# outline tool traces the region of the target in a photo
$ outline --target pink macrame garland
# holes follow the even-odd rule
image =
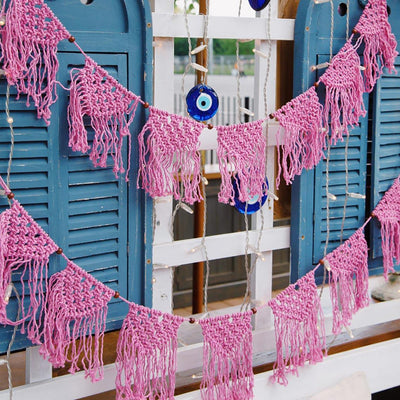
[[[42,336],[43,342],[40,348],[40,353],[52,363],[55,368],[64,367],[66,362],[72,363],[68,372],[73,373],[79,370],[79,363],[81,363],[86,377],[90,377],[92,382],[103,379],[103,342],[107,313],[107,304],[115,292],[104,285],[82,269],[70,261],[68,261],[67,267],[50,278],[49,289],[46,298],[46,305]]]
[[[173,195],[175,199],[179,199],[190,204],[203,200],[200,189],[201,176],[199,147],[199,137],[205,125],[191,119],[166,112],[153,107],[149,107],[150,115],[138,138],[139,148],[139,171],[137,187],[142,187],[152,198]]]
[[[217,126],[218,138],[218,146],[217,153],[219,160],[219,168],[221,175],[221,185],[218,197],[219,201],[223,203],[234,205],[234,199],[235,195],[232,183],[232,179],[236,180],[237,185],[239,192],[239,201],[246,202],[256,196],[260,198],[264,195],[267,190],[265,179],[266,163],[266,140],[263,131],[263,120],[259,120],[254,122],[227,126]]]
[[[17,325],[21,324],[21,333],[25,333],[25,320],[28,337],[33,343],[39,343],[39,326],[43,311],[42,306],[44,298],[44,294],[47,284],[48,264],[50,255],[59,248],[44,231],[15,199],[10,208],[0,213],[0,243],[1,249],[0,272],[0,324]],[[16,272],[20,273],[21,291],[20,290],[21,304],[24,303],[26,284],[28,288],[30,299],[29,306],[27,310],[22,307],[20,321],[12,321],[7,318],[6,302],[4,298],[7,287],[11,284],[12,274]]]
[[[363,101],[364,83],[360,68],[360,59],[356,51],[349,40],[338,53],[333,57],[331,64],[323,75],[321,76],[320,81],[326,85],[325,104],[323,116],[324,126],[327,131],[331,131],[330,144],[336,144],[338,140],[343,140],[343,133],[349,135],[349,127],[358,126],[358,122],[361,116],[365,116],[366,112]]]
[[[87,56],[84,68],[71,70],[70,101],[68,107],[69,135],[69,146],[75,151],[87,152],[90,148],[87,137],[87,132],[83,118],[86,115],[90,117],[92,127],[94,131],[94,137],[90,153],[90,158],[95,167],[106,167],[109,153],[114,161],[113,171],[116,177],[120,173],[124,173],[122,152],[123,138],[128,137],[128,164],[125,177],[127,182],[130,167],[131,149],[131,138],[129,127],[134,118],[139,98],[119,83],[91,59]]]
[[[275,330],[277,357],[274,367],[274,372],[271,378],[274,381],[287,386],[288,381],[286,375],[288,372],[298,375],[298,367],[303,366],[307,360],[312,364],[322,361],[325,347],[325,337],[324,318],[314,278],[314,271],[311,271],[303,277],[298,280],[296,284],[292,284],[270,301],[269,304],[273,312],[275,321]]]
[[[174,399],[177,346],[177,331],[184,319],[181,317],[163,313],[159,311],[131,303],[129,312],[124,321],[118,340],[116,366],[117,371],[116,384],[116,399],[145,399],[154,400],[158,399],[169,400]]]
[[[60,41],[70,37],[69,33],[48,7],[43,0],[10,0],[6,15],[6,24],[1,30],[1,60],[9,84],[17,86],[18,98],[21,93],[27,95],[27,107],[32,99],[37,109],[37,118],[43,118],[48,126],[51,114],[50,106],[57,101],[56,86],[56,75],[59,64],[57,58],[57,46]]]
[[[287,185],[292,183],[295,176],[300,175],[303,169],[310,169],[316,166],[324,155],[323,150],[326,146],[326,131],[322,126],[322,117],[323,107],[320,103],[314,86],[301,94],[286,104],[274,113],[274,116],[279,122],[280,127],[276,135],[276,139],[278,148],[278,172],[276,180],[276,187],[280,186],[280,175],[283,170],[283,177]]]
[[[364,236],[363,228],[360,228],[347,240],[324,258],[324,264],[328,269],[330,290],[333,313],[333,323],[332,332],[336,335],[340,333],[342,328],[350,325],[352,317],[358,310],[369,305],[368,280],[368,246]]]
[[[369,93],[373,90],[375,84],[378,78],[382,75],[384,66],[388,68],[389,72],[395,72],[395,59],[399,53],[396,51],[397,43],[394,34],[392,33],[390,24],[388,20],[387,4],[386,0],[369,0],[357,24],[354,29],[354,32],[360,35],[354,47],[357,49],[363,44],[364,45],[363,56],[363,62],[365,69],[364,73],[365,91]]]
[[[396,263],[400,263],[400,176],[395,179],[393,184],[386,193],[385,193],[373,212],[373,216],[377,217],[381,225],[382,249],[384,274],[386,280],[389,272],[394,272],[394,266],[393,259],[395,259]]]
[[[247,311],[249,312],[220,316],[199,320],[203,333],[204,340],[203,353],[203,376],[201,384],[202,400],[227,399],[251,399],[253,395],[254,378],[252,366],[252,330],[251,321],[252,311]]]

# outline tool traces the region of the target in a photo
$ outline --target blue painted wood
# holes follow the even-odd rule
[[[352,130],[349,143],[349,191],[367,195],[367,200],[348,198],[343,238],[348,238],[364,221],[371,211],[372,203],[377,202],[376,189],[380,194],[388,188],[381,184],[386,179],[393,180],[399,173],[399,134],[400,120],[398,114],[400,107],[396,99],[400,98],[397,89],[399,80],[392,75],[384,78],[377,87],[373,95],[364,97],[364,101],[369,114],[360,121],[360,126]],[[309,271],[323,257],[327,231],[325,182],[326,184],[326,161],[321,161],[316,168],[297,177],[292,187],[291,250],[291,280],[295,281]],[[302,0],[299,5],[295,28],[294,96],[298,95],[312,85],[325,70],[311,72],[311,66],[329,60],[330,46],[330,3],[316,4],[312,1]],[[343,212],[345,185],[344,142],[332,147],[330,166],[330,192],[338,197],[336,201],[330,201],[330,232],[327,252],[339,246]],[[333,55],[341,48],[346,40],[346,16],[340,16],[338,10],[341,0],[334,0],[334,24]],[[398,24],[392,23],[399,20],[400,4],[399,0],[389,0],[388,4],[391,9],[390,21],[395,34],[400,37]],[[362,10],[357,0],[350,0],[350,31],[357,22]],[[376,259],[371,265],[370,273],[377,273],[383,261]],[[372,125],[374,130],[373,146],[368,148]],[[376,226],[370,231],[377,246]],[[318,90],[322,103],[324,100],[323,87],[319,86]],[[389,129],[394,136],[384,136],[384,129]],[[381,109],[383,95],[389,98]],[[322,270],[319,270],[318,281],[322,280]],[[369,168],[370,159],[375,160]],[[391,139],[390,145],[386,142]]]
[[[136,189],[137,165],[138,156],[136,138],[145,119],[144,109],[139,106],[132,128],[132,149],[130,183],[126,185],[124,177],[115,178],[110,157],[109,168],[102,169],[94,168],[87,155],[72,152],[68,145],[68,128],[67,117],[68,92],[58,89],[59,100],[52,108],[51,126],[46,127],[43,121],[37,119],[34,107],[26,108],[24,100],[16,101],[13,88],[10,106],[14,120],[16,142],[11,173],[11,187],[22,204],[50,235],[70,259],[128,299],[151,306],[151,215],[152,211],[151,200]],[[147,101],[151,102],[152,84],[152,36],[150,7],[147,1],[141,2],[130,0],[95,0],[89,5],[84,5],[78,0],[49,0],[48,4],[84,50],[99,64],[124,85]],[[60,63],[57,79],[66,87],[70,83],[70,69],[84,65],[84,57],[73,44],[65,41],[60,44],[58,56]],[[127,312],[127,304],[114,298],[109,305],[107,329],[118,329]],[[0,118],[0,174],[5,175],[10,147],[10,133],[4,120]],[[11,334],[11,328],[0,328],[0,353],[5,351]],[[50,273],[58,271],[65,266],[65,261],[57,256],[51,256]],[[30,343],[19,334],[13,350],[26,347]],[[5,95],[5,85],[3,81],[0,86],[0,109],[4,109]],[[15,298],[10,305],[10,317],[15,310]],[[0,199],[1,210],[7,206],[5,199]],[[125,166],[127,161],[127,142],[124,151]],[[150,258],[150,265],[144,262]]]

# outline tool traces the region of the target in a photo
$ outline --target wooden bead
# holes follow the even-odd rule
[[[70,43],[74,43],[75,41],[75,37],[74,36],[70,36],[68,39],[68,40]]]
[[[275,115],[271,113],[270,115],[269,113],[269,118],[272,119],[276,118],[273,116]]]
[[[194,324],[196,322],[195,318],[191,317],[190,316],[189,321],[190,324]]]
[[[210,128],[210,130],[213,129],[213,125],[212,124],[208,124],[207,126],[209,130]]]
[[[353,28],[352,31],[353,34],[358,34],[358,31],[357,30]]]
[[[10,192],[7,196],[9,200],[10,198],[10,200],[13,199],[15,197],[14,193]]]
[[[143,105],[144,108],[149,108],[149,103],[147,102],[146,101]]]
[[[63,253],[63,249],[61,248],[59,248],[56,250],[56,254],[61,255]]]
[[[257,313],[257,309],[255,307],[251,309],[252,313],[255,314]]]
[[[114,298],[119,298],[120,297],[120,293],[117,291],[115,291],[114,296]]]

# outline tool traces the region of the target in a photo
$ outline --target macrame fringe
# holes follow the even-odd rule
[[[323,360],[325,345],[325,333],[323,312],[320,303],[314,278],[314,270],[306,275],[280,293],[277,297],[269,302],[273,312],[275,321],[275,332],[277,355],[276,361],[274,365],[274,372],[271,380],[286,386],[288,382],[286,375],[290,373],[298,375],[298,367],[303,366],[307,360],[311,365]]]
[[[87,56],[84,68],[71,70],[70,102],[68,106],[69,136],[69,145],[73,151],[79,151],[85,154],[90,148],[87,136],[87,132],[83,117],[87,114],[91,119],[91,125],[94,131],[94,137],[90,153],[90,158],[94,166],[105,168],[107,164],[107,159],[110,154],[114,162],[113,171],[116,177],[125,171],[122,153],[123,139],[128,137],[128,163],[125,178],[127,182],[130,167],[131,149],[131,136],[129,127],[134,118],[139,98],[120,84],[91,59]]]
[[[159,110],[154,107],[149,107],[150,115],[138,138],[139,148],[139,170],[137,188],[142,187],[152,198],[173,195],[176,200],[180,199],[185,202],[191,204],[202,200],[200,185],[201,180],[200,157],[198,149],[200,135],[204,125],[188,118],[171,114],[165,111]]]
[[[372,92],[376,82],[382,74],[384,67],[388,68],[389,73],[396,72],[395,67],[395,60],[398,54],[396,50],[397,44],[396,39],[392,32],[388,19],[387,4],[386,0],[369,0],[359,20],[353,31],[360,35],[355,45],[356,50],[364,44],[363,57],[363,61],[365,69],[364,74],[365,91],[369,93]]]
[[[322,114],[323,108],[320,103],[314,86],[295,98],[275,112],[274,116],[279,122],[280,127],[276,135],[276,139],[278,148],[278,172],[276,180],[276,187],[278,188],[280,184],[280,176],[283,171],[283,177],[287,185],[291,184],[296,175],[300,175],[303,169],[310,169],[316,166],[324,155],[323,150],[326,146],[326,140],[327,132],[322,125]]]
[[[217,153],[219,160],[219,168],[221,176],[221,182],[220,191],[218,195],[219,202],[234,205],[235,192],[232,183],[232,179],[236,180],[239,196],[239,201],[246,202],[257,196],[261,198],[268,189],[265,181],[266,145],[266,140],[263,131],[263,120],[259,120],[254,122],[227,126],[219,126],[216,128],[218,133],[218,146]]]
[[[57,58],[57,46],[60,41],[69,37],[69,33],[48,7],[43,0],[10,0],[6,15],[6,23],[2,31],[1,48],[3,67],[9,84],[17,86],[18,98],[22,93],[27,95],[26,103],[29,108],[31,98],[37,109],[37,118],[43,118],[48,126],[51,115],[50,106],[57,101],[56,86],[56,76],[59,65]]]
[[[347,327],[351,324],[352,317],[358,310],[369,305],[368,278],[368,246],[364,236],[363,229],[359,228],[352,236],[336,249],[325,257],[329,265],[329,282],[333,313],[333,321],[332,332],[336,335],[340,333],[343,327]]]
[[[363,101],[364,82],[361,74],[359,57],[349,40],[343,47],[338,54],[333,57],[331,64],[325,73],[321,76],[320,81],[324,83],[326,87],[326,92],[324,112],[324,126],[327,131],[331,131],[330,144],[336,144],[338,140],[343,140],[343,133],[349,135],[349,127],[358,126],[359,117],[365,116],[366,112]]]
[[[203,400],[225,399],[252,399],[253,395],[254,377],[252,367],[252,334],[251,321],[252,311],[247,312],[209,318],[199,321],[202,328],[204,338],[203,355],[203,378],[200,386],[201,390],[201,395]]]
[[[165,314],[159,311],[131,303],[129,312],[123,323],[118,340],[116,366],[117,371],[116,384],[116,400],[127,399],[172,400],[174,396],[177,347],[177,331],[183,321],[182,317]]]
[[[83,270],[69,261],[67,269],[55,274],[50,278],[49,289],[46,299],[46,307],[42,334],[43,342],[39,351],[55,368],[64,367],[66,362],[70,363],[69,372],[74,373],[80,369],[80,363],[85,371],[85,377],[90,377],[92,382],[103,379],[103,343],[107,312],[107,304],[115,292],[105,286]]]

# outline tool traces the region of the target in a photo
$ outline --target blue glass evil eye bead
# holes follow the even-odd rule
[[[215,91],[210,87],[204,84],[198,84],[192,88],[186,96],[187,110],[191,117],[198,121],[205,121],[211,119],[216,113],[218,109],[219,103],[218,97]]]
[[[259,11],[265,8],[270,2],[270,0],[249,0],[249,3],[252,8],[256,11]]]
[[[240,186],[240,181],[237,177],[232,179],[233,188],[234,190],[234,199],[235,207],[240,213],[244,214],[246,210],[246,202],[239,201],[239,193],[238,186]],[[268,195],[266,192],[261,199],[261,205],[260,203],[259,196],[255,196],[248,201],[247,210],[248,215],[252,214],[258,211],[260,207],[264,205],[267,199]],[[269,186],[267,178],[265,180],[268,191]]]

